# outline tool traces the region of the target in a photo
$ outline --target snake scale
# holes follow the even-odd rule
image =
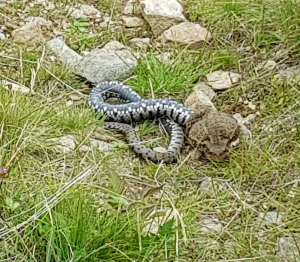
[[[163,160],[166,162],[171,162],[175,161],[179,154],[184,142],[184,133],[183,128],[193,113],[194,112],[178,102],[171,99],[142,99],[133,89],[119,81],[105,81],[94,87],[89,96],[89,105],[100,113],[106,115],[106,121],[103,125],[103,128],[108,129],[114,129],[123,133],[124,133],[130,145],[135,152],[142,155],[144,159],[155,161]],[[163,153],[156,152],[141,143],[136,134],[135,129],[131,126],[144,120],[153,119],[157,119],[157,117],[161,119],[171,138],[167,151]],[[110,104],[106,101],[110,98],[117,98],[124,104]]]

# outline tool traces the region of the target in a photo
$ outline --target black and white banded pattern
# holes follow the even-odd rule
[[[107,129],[115,129],[124,133],[130,145],[136,153],[141,154],[146,159],[154,161],[164,160],[166,162],[171,162],[175,161],[184,143],[184,133],[182,128],[193,113],[194,112],[183,105],[171,99],[142,99],[133,89],[119,81],[105,81],[96,86],[91,92],[89,98],[89,104],[97,111],[107,116],[106,121],[115,121],[113,122],[104,122],[103,127]],[[165,153],[158,153],[147,147],[140,142],[136,134],[134,129],[131,125],[144,120],[159,118],[157,117],[162,117],[164,123],[166,128],[170,133],[171,139],[168,149]],[[113,97],[117,98],[125,104],[110,104],[106,102],[106,100]]]

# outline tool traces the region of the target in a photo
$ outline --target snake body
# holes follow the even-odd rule
[[[142,99],[133,89],[119,81],[105,81],[96,86],[91,92],[89,98],[89,105],[98,112],[107,116],[106,121],[102,126],[106,129],[115,129],[125,134],[130,146],[132,147],[135,152],[142,155],[146,159],[153,161],[163,160],[166,162],[173,162],[177,157],[184,143],[184,134],[182,126],[184,126],[193,113],[194,112],[176,101],[169,99]],[[132,125],[143,120],[154,119],[157,118],[161,118],[167,131],[169,132],[171,139],[169,146],[166,152],[162,153],[156,152],[142,144],[138,138]],[[117,98],[123,102],[123,104],[110,104],[105,101],[112,97]]]

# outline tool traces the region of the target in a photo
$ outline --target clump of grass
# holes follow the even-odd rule
[[[282,43],[288,44],[294,48],[298,49],[298,45],[299,33],[297,29],[299,26],[298,22],[296,18],[299,11],[299,6],[293,0],[283,1],[238,1],[233,0],[229,1],[203,1],[193,2],[189,7],[188,16],[193,21],[199,21],[210,27],[216,35],[225,37],[228,33],[233,32],[235,35],[238,31],[247,39],[247,45],[253,46],[256,50],[263,49],[268,52],[273,48],[273,46]]]
[[[237,57],[235,57],[236,53],[222,50],[211,50],[207,47],[204,46],[203,49],[196,54],[187,52],[184,48],[179,54],[172,53],[170,59],[170,61],[167,65],[165,62],[161,61],[152,53],[147,56],[137,67],[134,72],[138,77],[130,80],[128,83],[143,96],[151,96],[152,92],[159,96],[168,94],[174,98],[176,98],[185,93],[189,93],[191,89],[200,78],[209,72],[215,70],[222,68],[227,68],[237,64]]]

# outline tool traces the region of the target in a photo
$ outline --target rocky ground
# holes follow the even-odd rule
[[[299,96],[299,4],[293,1],[234,1],[154,0],[49,1],[45,0],[13,1],[0,0],[0,87],[1,150],[0,189],[0,261],[274,261],[299,261],[299,202],[300,198],[299,179]],[[232,150],[228,161],[220,162],[201,157],[197,158],[185,147],[177,164],[172,165],[147,163],[132,152],[121,135],[102,130],[100,117],[86,104],[91,85],[105,79],[123,79],[144,97],[171,97],[183,103],[192,94],[216,110],[233,115],[238,121],[244,132]],[[155,126],[147,122],[138,127],[139,136],[151,147],[166,147],[169,138]]]

